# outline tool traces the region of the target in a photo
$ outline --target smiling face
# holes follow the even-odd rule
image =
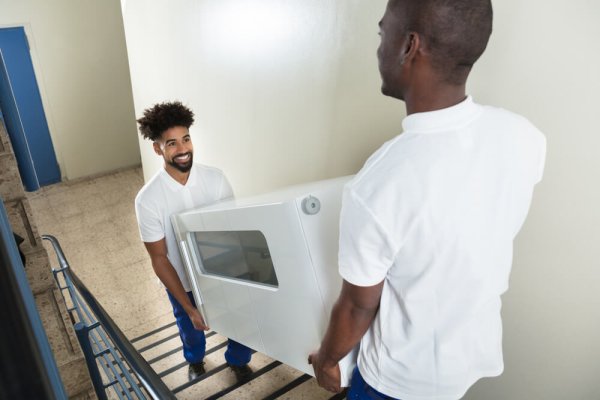
[[[154,142],[153,146],[156,153],[164,158],[166,170],[171,174],[178,172],[185,173],[189,172],[193,163],[193,147],[188,128],[181,126],[175,126],[164,131],[161,135],[159,139]]]

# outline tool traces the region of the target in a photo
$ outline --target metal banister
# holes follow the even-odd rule
[[[156,400],[177,399],[171,391],[143,357],[139,353],[112,319],[100,304],[76,275],[70,268],[58,241],[53,235],[42,235],[43,239],[49,241],[52,245],[56,254],[60,267],[60,271],[64,273],[66,277],[70,279],[81,295],[93,313],[97,320],[101,325],[123,357],[137,377],[143,387],[151,397]]]

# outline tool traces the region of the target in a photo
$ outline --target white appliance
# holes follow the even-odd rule
[[[327,326],[332,307],[340,292],[342,280],[338,273],[339,218],[343,186],[351,177],[343,177],[295,186],[259,196],[225,201],[206,207],[177,214],[172,217],[173,225],[198,307],[211,329],[306,373],[313,375],[312,367],[307,363],[308,354],[318,348]],[[356,348],[340,362],[342,386],[347,386],[356,361]]]

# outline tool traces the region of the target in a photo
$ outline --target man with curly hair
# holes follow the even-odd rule
[[[472,67],[486,48],[492,29],[492,6],[490,0],[390,0],[379,24],[381,40],[377,54],[383,94],[405,101],[407,117],[402,121],[403,133],[390,140],[371,156],[358,174],[345,186],[340,217],[339,270],[344,282],[319,351],[308,356],[320,385],[334,392],[341,391],[338,361],[359,343],[358,367],[354,370],[347,399],[453,400],[461,398],[479,378],[499,375],[503,372],[501,296],[508,288],[514,240],[528,212],[534,186],[542,177],[545,155],[545,139],[542,133],[523,117],[503,109],[477,104],[466,92],[466,81]]]
[[[189,362],[188,376],[191,381],[205,373],[203,362],[206,344],[204,332],[208,327],[196,307],[189,282],[180,256],[170,218],[175,213],[209,204],[233,196],[232,188],[223,173],[218,169],[198,164],[193,162],[193,148],[189,130],[194,121],[194,113],[179,102],[168,102],[157,104],[145,110],[142,118],[138,119],[141,134],[144,138],[152,141],[155,153],[163,158],[164,166],[142,187],[135,200],[135,208],[141,237],[149,254],[154,271],[167,290],[168,297],[172,305],[183,347],[184,358]],[[251,360],[251,349],[230,339],[225,357],[227,363],[241,382],[252,372],[247,363]]]

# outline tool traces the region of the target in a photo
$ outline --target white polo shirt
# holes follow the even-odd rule
[[[135,209],[142,241],[147,242],[154,242],[166,238],[168,258],[175,269],[186,291],[191,291],[191,286],[188,280],[175,238],[170,217],[175,213],[207,205],[220,200],[233,197],[232,188],[223,173],[218,169],[194,163],[187,182],[184,186],[175,180],[162,168],[149,180],[139,192],[135,200]]]
[[[361,342],[358,364],[364,379],[378,391],[403,400],[458,399],[481,377],[498,375],[503,371],[501,309],[501,294],[506,291],[512,262],[513,240],[523,223],[531,202],[533,187],[542,177],[545,155],[545,137],[526,119],[505,110],[475,104],[470,97],[460,104],[443,110],[409,115],[403,122],[404,133],[384,144],[370,159],[344,190],[340,226],[339,270],[343,278],[354,285],[370,286],[385,280],[378,314]]]

